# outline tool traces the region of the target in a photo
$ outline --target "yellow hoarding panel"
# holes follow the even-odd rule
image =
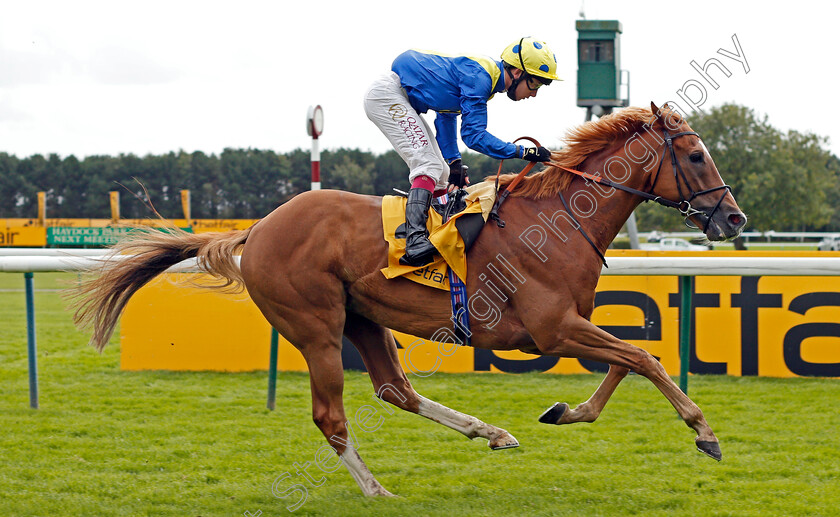
[[[9,218],[5,219],[6,227],[13,228],[34,226],[38,226],[38,218]]]
[[[42,247],[47,245],[46,228],[41,226],[29,226],[25,227],[21,226],[19,227],[12,227],[0,228],[0,246],[7,247],[15,246],[26,247]]]
[[[836,277],[696,277],[693,295],[692,334],[690,342],[690,373],[701,374],[757,375],[779,377],[808,376],[840,377],[840,278]],[[122,322],[123,369],[211,369],[236,371],[267,368],[270,328],[252,302],[243,294],[239,298],[158,281],[142,289],[129,304]],[[598,286],[592,321],[619,338],[647,350],[661,361],[670,375],[678,375],[680,367],[679,343],[680,298],[678,277],[603,276]],[[505,372],[540,371],[555,373],[580,373],[606,370],[604,365],[575,359],[534,356],[515,351],[502,352],[460,347],[395,332],[401,362],[406,371],[423,377],[438,372]],[[278,360],[280,370],[306,370],[300,354],[281,337]],[[345,350],[345,367],[354,360]]]
[[[193,219],[192,224],[194,233],[215,232],[223,232],[233,230],[242,230],[248,228],[260,219]]]
[[[142,227],[169,228],[173,226],[183,228],[189,226],[187,219],[158,219],[150,218],[128,219],[124,218],[119,221],[120,226],[131,227]]]
[[[469,347],[458,347],[451,343],[444,343],[433,340],[425,340],[406,334],[394,332],[395,339],[400,348],[399,353],[400,362],[404,370],[409,373],[420,376],[427,376],[439,371],[454,373],[469,372],[474,371],[474,350]]]
[[[121,321],[121,368],[125,370],[203,370],[236,371],[264,370],[268,368],[270,335],[270,327],[246,294],[231,295],[172,283],[181,280],[201,281],[202,274],[167,274],[138,291],[127,306]]]
[[[91,227],[96,225],[91,224],[92,219],[86,218],[47,218],[47,226],[58,227]]]

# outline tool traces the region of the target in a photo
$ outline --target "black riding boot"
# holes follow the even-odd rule
[[[411,188],[409,192],[406,207],[406,242],[405,255],[399,259],[400,264],[417,267],[431,263],[437,250],[428,239],[426,224],[431,203],[432,193],[422,188]]]

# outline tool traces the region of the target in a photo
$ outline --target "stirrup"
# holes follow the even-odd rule
[[[405,253],[399,260],[399,264],[414,267],[418,267],[430,264],[434,261],[434,256],[437,250],[427,238],[419,245],[414,247],[413,249],[421,248],[419,253],[409,253],[409,249],[407,248]]]

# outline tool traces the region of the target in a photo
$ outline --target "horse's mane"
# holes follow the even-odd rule
[[[566,145],[558,151],[552,151],[551,161],[565,167],[574,168],[584,161],[589,155],[603,150],[614,144],[643,130],[642,125],[653,122],[653,114],[648,108],[628,107],[594,121],[587,122],[568,131],[564,139]],[[554,166],[547,166],[541,170],[526,176],[510,195],[539,199],[550,198],[565,190],[575,176]],[[499,188],[505,187],[516,177],[516,173],[502,174],[499,179]],[[663,116],[672,115],[666,106],[662,112]],[[485,181],[495,181],[495,176],[490,176]],[[598,171],[584,171],[592,173]]]

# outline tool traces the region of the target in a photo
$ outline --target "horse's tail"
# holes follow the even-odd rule
[[[75,307],[74,321],[79,328],[92,330],[90,344],[100,351],[106,346],[125,306],[132,295],[151,280],[173,265],[190,258],[196,258],[198,267],[220,281],[207,287],[240,292],[245,285],[235,254],[243,246],[253,226],[245,230],[226,232],[189,233],[177,228],[169,228],[165,231],[151,230],[124,240],[112,248],[113,252],[94,272],[97,276],[80,284],[69,292]]]

